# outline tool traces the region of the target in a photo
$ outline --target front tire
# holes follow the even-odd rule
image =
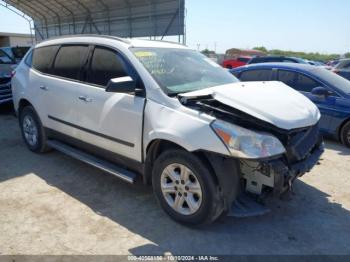
[[[25,106],[20,112],[19,116],[19,120],[22,136],[26,145],[28,149],[36,153],[43,153],[49,150],[46,144],[46,135],[45,131],[37,114],[32,106]]]
[[[350,148],[350,121],[348,122],[342,127],[340,136],[341,138],[342,143],[346,146]]]
[[[223,210],[220,205],[218,189],[213,176],[209,168],[196,156],[183,150],[170,150],[161,154],[155,163],[152,176],[154,192],[158,201],[164,210],[171,218],[180,223],[191,226],[195,226],[212,223],[220,216]]]

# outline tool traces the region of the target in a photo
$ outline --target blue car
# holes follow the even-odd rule
[[[321,67],[317,67],[309,65],[290,63],[264,63],[238,67],[229,71],[242,81],[280,81],[301,92],[317,105],[322,115],[320,122],[320,126],[322,131],[325,136],[331,136],[339,140],[348,147],[350,147],[350,81],[332,72]]]

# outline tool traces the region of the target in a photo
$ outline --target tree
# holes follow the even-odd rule
[[[215,51],[212,51],[208,49],[205,49],[201,51],[201,53],[207,56],[209,56],[211,54],[215,54]]]
[[[350,52],[344,54],[345,58],[350,58]]]
[[[259,47],[254,47],[253,50],[261,51],[267,54],[268,52],[268,50],[263,46]]]

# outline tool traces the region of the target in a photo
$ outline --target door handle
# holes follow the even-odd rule
[[[48,91],[48,88],[45,86],[40,86],[39,88],[44,91]]]
[[[79,100],[81,100],[85,102],[92,102],[92,99],[88,97],[84,96],[79,96]]]

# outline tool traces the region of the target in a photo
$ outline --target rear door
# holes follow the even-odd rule
[[[313,88],[319,87],[323,87],[328,88],[318,81],[307,75],[297,72],[290,71],[286,70],[278,70],[278,80],[284,83],[305,95],[306,96],[317,105],[321,113],[320,127],[324,132],[329,130],[333,115],[332,114],[332,109],[336,100],[332,97],[323,98],[316,96],[311,93]]]
[[[112,152],[119,155],[141,162],[143,118],[143,111],[145,102],[145,98],[133,94],[111,93],[105,91],[106,86],[111,79],[122,77],[129,76],[135,80],[138,78],[136,72],[126,59],[117,51],[113,49],[99,46],[96,46],[93,51],[89,63],[86,84],[81,88],[79,93],[74,93],[75,101],[78,101],[76,122],[79,127],[79,135],[81,140],[91,143],[98,147]]]
[[[78,130],[75,126],[79,119],[78,113],[80,109],[78,106],[80,105],[79,96],[81,89],[86,86],[81,81],[84,66],[86,65],[89,52],[89,45],[64,45],[60,47],[54,60],[52,69],[49,76],[47,76],[41,88],[46,94],[45,102],[47,111],[46,112],[48,120],[47,127],[64,134],[72,137],[79,138]]]

